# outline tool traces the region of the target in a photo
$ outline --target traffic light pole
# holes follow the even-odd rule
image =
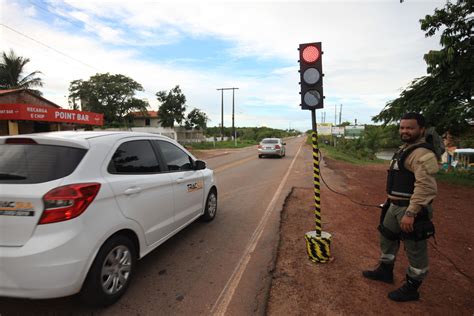
[[[312,145],[313,167],[314,199],[315,231],[306,232],[305,236],[307,253],[310,260],[316,263],[325,263],[331,261],[330,247],[331,239],[331,234],[322,231],[321,208],[320,173],[318,139],[316,117],[316,109],[324,109],[324,103],[323,85],[322,58],[322,47],[321,42],[316,42],[312,43],[299,44],[299,52],[301,100],[301,109],[311,111],[312,129]],[[335,123],[336,121],[336,109],[335,111]]]
[[[315,216],[315,225],[316,229],[315,232],[317,238],[321,238],[321,209],[320,200],[321,202],[320,195],[320,174],[319,157],[318,138],[317,131],[316,114],[316,110],[311,110],[312,124],[312,140],[313,170],[314,198],[315,204],[315,208],[314,212]]]
[[[320,168],[319,161],[319,153],[317,129],[316,116],[316,109],[311,109],[312,125],[312,134],[313,168],[314,196],[315,206],[314,204],[315,226],[315,231],[306,232],[305,236],[307,251],[310,260],[316,263],[325,263],[331,260],[330,250],[331,234],[322,231],[321,216]]]
[[[320,174],[319,157],[318,138],[317,131],[316,114],[316,110],[311,110],[312,122],[312,137],[313,159],[313,171],[314,169],[313,177],[314,187],[315,209],[315,216],[316,236],[321,237],[321,216],[320,193]]]

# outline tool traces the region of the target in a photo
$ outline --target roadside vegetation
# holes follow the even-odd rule
[[[235,128],[237,139],[243,141],[253,141],[256,143],[260,142],[264,138],[283,138],[293,136],[300,134],[300,132],[296,130],[285,130],[277,129],[266,127],[237,127]],[[222,132],[220,127],[208,127],[205,131],[206,137],[215,137],[217,141],[221,139],[221,132]],[[233,132],[231,127],[225,127],[223,131],[223,137],[231,138]]]
[[[26,65],[30,62],[30,59],[18,55],[11,49],[8,54],[4,50],[0,57],[0,90],[17,89],[27,89],[39,95],[43,95],[40,91],[32,88],[43,86],[43,80],[37,76],[43,74],[39,71],[34,71],[28,74],[25,74]]]
[[[474,117],[474,108],[472,99],[474,86],[474,48],[472,35],[474,6],[471,0],[458,0],[454,2],[447,2],[444,8],[436,9],[432,15],[427,15],[420,20],[421,30],[425,33],[425,37],[431,37],[438,33],[440,40],[440,50],[429,50],[423,57],[427,67],[427,75],[413,79],[410,85],[402,91],[399,97],[388,102],[383,110],[373,118],[373,122],[382,122],[383,124],[396,123],[405,112],[415,112],[422,113],[430,124],[435,127],[438,134],[442,135],[447,132],[455,136],[459,136],[470,130],[470,123]]]
[[[364,164],[379,163],[383,163],[387,161],[381,159],[375,158],[374,159],[360,158],[350,154],[330,145],[322,144],[319,145],[323,157],[326,156],[333,159],[340,160],[351,163],[356,164]],[[308,142],[311,143],[311,140]]]
[[[376,153],[382,150],[387,149],[393,150],[400,145],[397,125],[380,126],[368,125],[359,138],[349,139],[349,138],[330,136],[318,136],[318,144],[324,154],[326,154],[331,158],[359,164],[370,163],[382,163],[385,161],[376,157]],[[311,131],[307,131],[308,136],[307,143],[311,145]]]
[[[264,138],[284,138],[298,135],[301,132],[294,130],[283,130],[264,127],[236,127],[235,129],[238,141],[232,140],[232,127],[225,127],[223,131],[223,135],[227,140],[221,141],[221,127],[210,127],[205,130],[205,134],[208,139],[210,138],[214,140],[198,143],[186,144],[187,147],[193,150],[219,149],[232,148],[242,148],[256,145]]]
[[[333,159],[361,165],[366,164],[378,163],[379,164],[387,163],[387,161],[375,157],[375,150],[381,150],[385,148],[389,148],[394,149],[399,145],[398,142],[393,142],[384,140],[379,143],[389,147],[373,146],[373,140],[364,133],[359,139],[341,139],[337,140],[334,146],[334,139],[330,136],[324,136],[318,137],[318,145],[323,155]],[[450,169],[449,171],[441,170],[436,174],[437,181],[458,185],[474,187],[474,170]],[[307,144],[312,145],[311,134],[312,133],[308,132],[307,139]],[[461,137],[460,142],[468,142],[469,140]],[[393,139],[398,140],[398,133],[395,139],[395,135]]]
[[[371,119],[375,122],[381,122],[382,126],[366,126],[365,130],[360,137],[353,139],[320,136],[319,141],[322,152],[333,158],[354,163],[364,163],[379,162],[375,155],[380,149],[391,148],[396,148],[400,143],[397,129],[397,125],[402,115],[408,112],[422,113],[430,126],[434,127],[438,134],[453,140],[446,146],[461,148],[474,147],[472,125],[474,114],[474,108],[472,100],[474,85],[474,55],[472,41],[472,32],[474,7],[471,1],[461,0],[454,2],[447,2],[444,8],[438,9],[431,15],[427,15],[420,20],[421,29],[428,38],[440,33],[440,50],[431,50],[423,56],[427,66],[427,75],[413,79],[409,86],[403,90],[397,98],[388,102],[380,113]],[[472,186],[474,182],[474,171],[454,169],[446,171],[440,171],[437,176],[438,180],[453,183]],[[311,131],[309,131],[308,143],[311,144]]]
[[[236,148],[240,148],[257,145],[259,143],[253,140],[240,140],[240,139],[236,141],[238,142],[230,141],[226,141],[206,142],[202,142],[189,144],[185,144],[188,149],[196,150],[219,149]]]
[[[435,178],[439,181],[440,181],[448,183],[453,184],[472,187],[474,188],[474,171],[470,170],[453,170],[449,172],[441,171],[439,171]]]

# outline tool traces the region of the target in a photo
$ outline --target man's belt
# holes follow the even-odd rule
[[[409,200],[403,200],[399,199],[401,200],[395,199],[389,199],[390,203],[391,203],[398,206],[405,207],[409,206],[410,202]]]

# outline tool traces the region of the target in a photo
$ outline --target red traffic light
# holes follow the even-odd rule
[[[309,43],[299,44],[299,62],[301,106],[302,110],[312,110],[324,108],[323,80],[322,59],[322,47],[321,42],[313,42]]]
[[[302,56],[303,60],[307,63],[312,63],[316,62],[319,58],[320,56],[320,52],[317,47],[312,45],[309,45],[305,47],[302,52]]]

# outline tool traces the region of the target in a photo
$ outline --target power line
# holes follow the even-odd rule
[[[33,41],[54,51],[57,53],[62,55],[75,61],[84,65],[97,71],[100,71],[97,68],[81,61],[80,60],[66,54],[48,45],[29,36],[21,32],[16,30],[13,28],[2,23],[0,23],[0,26],[2,26],[16,33]]]
[[[362,206],[378,208],[380,208],[380,205],[370,204],[364,203],[357,201],[353,200],[349,195],[339,192],[335,190],[328,185],[323,177],[321,170],[320,172],[320,176],[323,183],[325,184],[328,189],[334,193],[345,197],[353,203]],[[323,158],[323,156],[321,150],[318,149],[318,154],[321,161]]]
[[[9,26],[2,23],[0,25],[27,38],[60,54],[66,57],[82,64],[95,70],[100,71],[100,70],[93,66],[83,62],[80,60],[58,50],[52,47],[21,32],[16,30]],[[33,0],[28,0],[29,3],[44,12],[48,14],[52,14],[57,17],[66,22],[76,26],[82,29],[83,25],[80,24],[63,15],[56,12],[52,11],[48,8],[32,1]],[[147,95],[153,99],[156,97],[155,93],[152,93],[145,91],[142,92]],[[83,21],[81,21],[84,25],[92,27]],[[144,55],[151,57],[148,53]],[[56,7],[50,6],[54,9]]]

